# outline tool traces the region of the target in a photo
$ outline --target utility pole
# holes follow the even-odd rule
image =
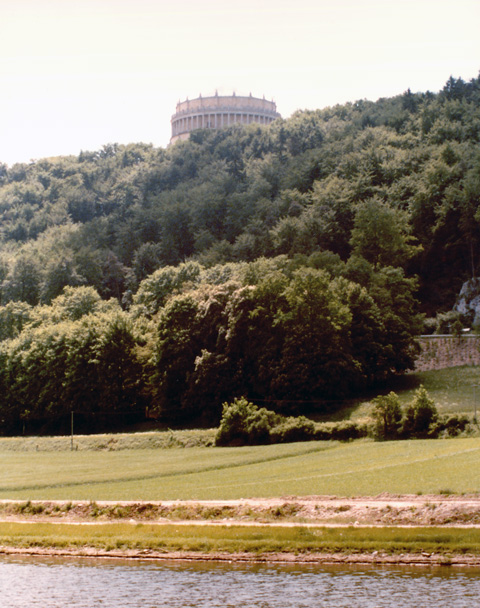
[[[473,385],[474,393],[474,416],[473,420],[476,425],[477,423],[477,408],[476,395],[476,391],[477,385]]]
[[[74,447],[74,413],[72,409],[71,414],[71,451],[73,451]]]

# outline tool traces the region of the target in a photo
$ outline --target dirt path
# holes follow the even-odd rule
[[[435,526],[480,527],[480,495],[451,496],[437,495],[399,495],[383,494],[376,497],[364,497],[346,498],[325,496],[289,497],[262,499],[247,499],[224,501],[120,501],[116,502],[108,501],[89,502],[85,501],[0,501],[0,521],[43,521],[73,523],[104,523],[108,521],[129,521],[133,523],[145,522],[160,524],[173,523],[239,525],[311,525],[348,526]]]

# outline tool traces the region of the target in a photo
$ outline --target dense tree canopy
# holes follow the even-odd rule
[[[364,100],[315,111],[302,111],[268,126],[237,126],[215,131],[201,130],[166,150],[142,144],[107,145],[100,151],[0,167],[0,376],[0,433],[15,429],[19,422],[61,417],[71,409],[86,412],[153,412],[178,423],[194,419],[219,420],[222,400],[243,396],[272,403],[278,408],[341,398],[410,368],[415,358],[414,338],[421,330],[419,310],[430,316],[450,310],[463,281],[478,274],[480,257],[480,77],[469,82],[451,77],[439,94],[410,92],[374,102]]]

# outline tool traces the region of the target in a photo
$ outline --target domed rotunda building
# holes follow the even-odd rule
[[[200,96],[196,99],[179,102],[176,107],[176,111],[171,120],[172,130],[171,145],[179,140],[188,139],[191,132],[198,129],[217,129],[237,124],[245,124],[257,123],[266,125],[281,117],[277,111],[275,102],[249,96],[219,96],[217,92],[214,96],[206,97]]]

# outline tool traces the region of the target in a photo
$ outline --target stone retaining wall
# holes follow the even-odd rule
[[[463,336],[459,337],[449,336],[423,336],[418,339],[421,349],[421,353],[416,362],[415,371],[428,371],[464,365],[480,365],[480,337],[476,335]]]

